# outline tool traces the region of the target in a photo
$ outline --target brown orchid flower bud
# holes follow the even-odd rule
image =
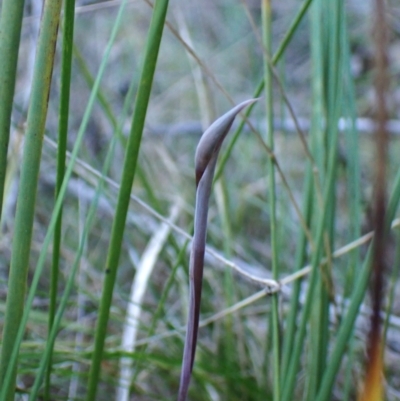
[[[196,198],[194,232],[190,260],[190,294],[188,320],[185,342],[178,398],[178,401],[186,401],[195,354],[199,321],[205,247],[207,230],[207,225],[208,207],[215,168],[219,151],[223,141],[230,129],[237,114],[239,113],[246,107],[259,99],[251,99],[241,103],[216,120],[205,132],[202,136],[197,147],[195,156],[196,192]]]

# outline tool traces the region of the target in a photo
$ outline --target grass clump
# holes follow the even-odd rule
[[[364,12],[342,1],[267,2],[204,2],[200,5],[183,2],[76,2],[46,2],[42,19],[29,15],[36,0],[24,12],[23,3],[3,1],[0,22],[0,130],[1,244],[2,254],[0,320],[2,335],[0,369],[0,400],[12,400],[16,393],[31,399],[44,399],[195,400],[356,400],[376,355],[386,380],[373,388],[388,399],[396,399],[399,389],[396,345],[398,334],[398,244],[389,233],[398,230],[397,208],[400,188],[396,137],[374,136],[377,120],[383,132],[397,126],[398,110],[382,101],[391,95],[390,78],[396,68],[396,59],[378,69],[368,61],[380,58]],[[196,286],[188,287],[195,258],[190,260],[191,241],[200,233],[202,241],[196,255],[205,262]],[[208,143],[208,126],[215,134],[215,119],[234,108],[222,133],[232,130],[225,142]],[[381,46],[390,56],[399,40],[390,20],[378,24],[387,28],[391,39],[380,39]],[[370,315],[383,317],[378,327],[379,348],[371,345]],[[34,60],[32,90],[28,103],[22,91],[30,74],[28,60]],[[181,390],[178,394],[186,321],[193,322],[187,336]],[[206,195],[200,204],[197,189],[206,174],[208,170]],[[29,34],[36,20],[41,31],[34,47]],[[233,122],[243,99],[261,97],[256,106],[250,101]],[[380,282],[381,291],[369,292],[372,264],[374,282]],[[378,72],[388,80],[379,87],[374,80]],[[386,14],[397,13],[396,6],[388,2]],[[376,258],[377,249],[385,249],[383,258]],[[378,147],[390,149],[375,155]],[[379,193],[384,202],[378,207]]]

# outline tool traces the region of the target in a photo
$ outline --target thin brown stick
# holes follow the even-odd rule
[[[386,174],[388,139],[386,124],[388,117],[386,98],[388,87],[387,65],[388,67],[387,50],[388,39],[387,24],[385,18],[385,7],[384,0],[376,0],[374,10],[374,22],[373,33],[375,48],[375,72],[376,114],[376,133],[375,137],[377,150],[375,167],[375,194],[373,216],[373,224],[375,231],[373,254],[371,282],[372,310],[368,340],[367,361],[365,384],[360,397],[360,401],[383,399],[381,337],[381,309],[384,290],[384,280],[385,258],[387,246],[387,241],[385,229],[386,203]]]

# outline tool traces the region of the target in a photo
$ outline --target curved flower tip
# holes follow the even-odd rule
[[[241,112],[243,109],[257,101],[260,98],[255,98],[244,101],[227,112],[211,124],[211,126],[205,131],[200,140],[196,150],[195,159],[196,185],[197,186],[205,171],[210,160],[215,152],[218,151],[223,141],[230,129],[237,114]]]

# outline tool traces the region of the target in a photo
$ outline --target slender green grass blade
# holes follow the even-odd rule
[[[297,318],[300,302],[301,280],[296,280],[293,286],[290,303],[290,308],[285,327],[285,334],[283,338],[281,370],[281,378],[282,386],[289,367],[290,360],[293,349],[297,326]],[[313,190],[313,176],[310,164],[306,173],[304,188],[303,213],[307,224],[310,225],[312,208]],[[295,262],[295,270],[299,270],[306,264],[307,242],[307,238],[303,230],[300,230],[297,242]]]
[[[360,160],[359,149],[360,145],[359,134],[356,128],[356,112],[355,89],[351,71],[349,40],[347,25],[346,14],[342,6],[340,20],[342,25],[341,32],[341,45],[344,70],[344,77],[346,80],[344,96],[344,116],[349,125],[345,133],[347,154],[348,188],[350,215],[351,215],[348,241],[361,236],[361,218],[362,214],[361,205],[361,198],[360,181],[361,177],[360,170]],[[360,265],[360,256],[359,251],[354,251],[349,261],[349,267],[346,282],[348,286],[344,291],[345,298],[349,294],[354,282],[355,276],[355,272]]]
[[[223,327],[225,334],[221,340],[219,347],[221,354],[221,369],[227,372],[241,372],[242,368],[240,362],[238,349],[240,345],[237,342],[241,340],[237,334],[243,331],[242,322],[234,316],[227,316],[224,322]],[[229,203],[228,186],[223,175],[220,180],[215,184],[214,189],[216,201],[221,217],[223,240],[223,247],[225,255],[230,259],[232,258],[233,242],[233,236],[231,224],[232,215],[230,210]],[[225,301],[224,305],[226,309],[237,302],[233,273],[231,269],[225,269],[223,283]],[[239,387],[241,383],[230,375],[226,375],[225,392],[228,399],[234,399],[242,394],[241,388]],[[244,370],[241,375],[245,375]]]
[[[273,104],[273,77],[269,65],[267,57],[270,57],[272,50],[272,10],[270,0],[264,0],[262,4],[263,43],[265,52],[264,59],[264,75],[266,108],[267,130],[267,143],[271,150],[274,151]],[[271,245],[272,259],[271,257],[272,271],[272,276],[277,281],[279,274],[279,265],[278,254],[279,256],[276,208],[276,198],[275,167],[273,158],[268,158],[268,187],[269,191],[268,195],[269,211]],[[280,376],[280,338],[279,334],[280,330],[278,296],[278,294],[274,294],[271,299],[272,309],[272,328],[273,380],[273,400],[278,401],[281,399]]]
[[[0,30],[0,69],[0,144],[0,217],[2,210],[7,163],[7,155],[11,122],[11,117],[15,84],[16,80],[17,64],[20,39],[24,5],[24,0],[4,0],[1,5]]]
[[[57,157],[57,174],[56,181],[55,198],[57,198],[61,188],[65,170],[67,143],[70,91],[72,59],[72,48],[74,28],[75,0],[66,0],[65,4],[63,26],[63,42],[62,57],[61,80],[60,108],[59,119],[59,131]],[[49,316],[49,333],[52,327],[56,309],[58,286],[58,280],[60,253],[62,222],[62,210],[61,208],[55,229],[53,243],[53,250],[51,274]],[[51,363],[51,354],[50,356],[46,379],[45,396],[46,401],[50,399],[49,391],[50,387]]]
[[[337,147],[337,134],[333,134],[337,129],[338,122],[341,111],[342,98],[341,100],[342,89],[338,89],[339,75],[343,70],[339,43],[340,37],[340,1],[331,1],[315,4],[323,8],[323,22],[328,28],[326,37],[320,35],[323,39],[319,46],[320,50],[328,46],[329,50],[324,61],[327,66],[324,70],[326,74],[326,81],[327,85],[325,89],[326,97],[326,111],[327,125],[326,136],[317,153],[328,154],[331,147]],[[314,315],[309,329],[312,333],[310,346],[312,351],[308,367],[308,386],[306,399],[314,399],[319,388],[323,372],[326,366],[327,351],[329,334],[329,298],[334,298],[331,271],[332,265],[330,262],[321,269],[321,274],[318,280],[317,290],[314,305]],[[328,258],[334,246],[334,228],[336,205],[336,198],[333,189],[336,185],[337,159],[330,170],[326,172],[332,179],[332,194],[328,196],[326,205],[327,217],[324,235],[324,251]],[[335,68],[330,67],[335,64]],[[319,22],[314,20],[317,25]]]
[[[359,137],[356,127],[356,114],[355,89],[351,71],[350,59],[349,38],[347,30],[347,18],[342,6],[341,21],[342,26],[341,33],[341,43],[344,71],[344,77],[346,81],[344,97],[344,117],[349,123],[345,133],[347,153],[347,166],[348,176],[347,181],[350,215],[348,241],[361,236],[361,220],[362,212],[361,207],[360,172],[359,149],[360,144]],[[357,248],[351,254],[349,259],[345,282],[345,287],[343,291],[343,300],[350,296],[351,292],[356,288],[355,284],[356,274],[361,268],[360,252]],[[353,365],[355,358],[355,340],[353,336],[350,340],[345,378],[344,393],[343,399],[346,401],[350,399],[351,388],[353,387],[352,373]]]
[[[95,343],[88,383],[87,401],[93,401],[96,397],[97,385],[99,381],[101,362],[108,320],[120,253],[121,249],[126,217],[128,209],[131,189],[134,177],[144,124],[160,45],[169,0],[159,0],[155,4],[149,30],[143,66],[135,107],[130,135],[125,158],[122,178],[115,218],[113,225],[105,270],[106,272],[95,336]]]
[[[324,401],[329,399],[331,391],[338,368],[339,369],[343,354],[347,345],[348,340],[352,332],[354,323],[357,316],[360,305],[365,296],[370,276],[370,266],[372,253],[371,251],[372,247],[370,246],[369,251],[363,265],[362,270],[358,275],[357,283],[346,315],[341,324],[337,337],[335,346],[329,360],[329,366],[324,374],[320,389],[316,398],[316,401]]]
[[[0,383],[3,383],[11,354],[14,347],[19,348],[15,341],[23,313],[31,243],[37,186],[43,141],[54,58],[61,4],[61,0],[46,3],[43,11],[42,22],[34,70],[31,100],[29,108],[23,160],[21,168],[21,174],[15,222],[15,228],[9,278],[8,294],[0,365]],[[14,368],[11,382],[7,389],[7,399],[13,400],[14,384],[17,372]]]

